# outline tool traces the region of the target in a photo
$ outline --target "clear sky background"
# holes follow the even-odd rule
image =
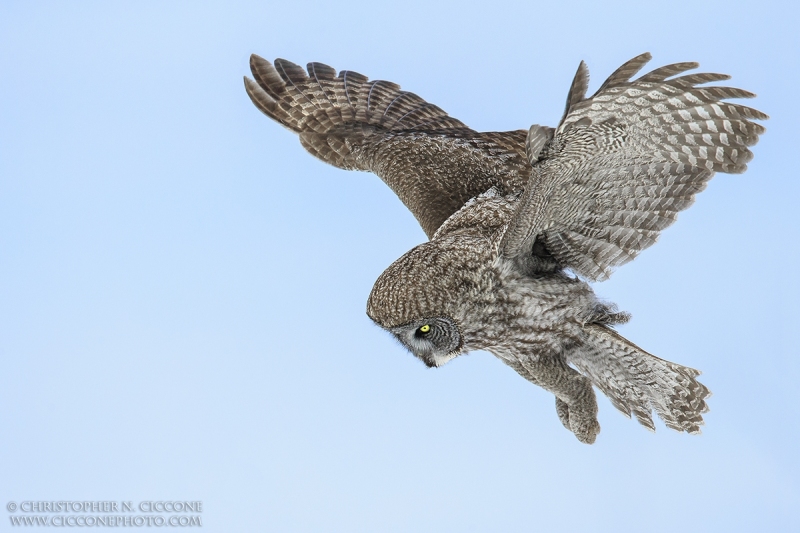
[[[214,2],[3,2],[0,6],[0,497],[0,531],[10,530],[8,500],[203,500],[203,531],[397,532],[480,531],[786,531],[796,526],[800,499],[798,356],[800,198],[797,78],[799,69],[798,9],[788,2],[411,2],[399,2]],[[622,62],[645,51],[653,52],[652,68],[676,61],[700,61],[702,70],[732,74],[731,84],[759,94],[750,104],[772,116],[745,175],[719,175],[656,245],[594,290],[634,315],[622,333],[655,355],[703,370],[702,380],[713,391],[703,436],[679,435],[660,424],[653,435],[600,399],[601,434],[593,447],[581,444],[560,425],[551,395],[527,382],[486,352],[466,355],[437,370],[428,370],[367,318],[364,304],[375,279],[392,261],[426,238],[412,217],[378,177],[328,167],[305,152],[293,134],[257,112],[242,89],[250,54],[324,63],[399,83],[478,130],[520,129],[535,123],[557,125],[577,63],[586,59],[593,75],[590,92]]]

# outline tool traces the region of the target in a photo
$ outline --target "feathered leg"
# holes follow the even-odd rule
[[[567,403],[560,399],[556,396],[555,400],[556,406],[556,411],[559,418],[562,423],[566,429],[571,430],[569,422],[569,408]]]
[[[593,444],[601,428],[597,420],[598,407],[591,380],[567,365],[560,357],[553,355],[539,357],[539,361],[521,360],[511,362],[506,359],[504,361],[526,379],[552,393],[556,396],[556,411],[563,425],[573,433],[582,443]]]

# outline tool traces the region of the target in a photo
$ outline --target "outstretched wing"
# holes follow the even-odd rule
[[[584,97],[589,74],[582,62],[569,93],[565,115],[551,140],[542,140],[542,130],[535,125],[528,134],[529,157],[534,164],[530,181],[502,243],[503,256],[524,258],[537,240],[564,266],[591,280],[606,280],[614,268],[629,261],[655,242],[660,231],[675,221],[678,212],[688,207],[715,172],[743,173],[753,154],[747,147],[754,145],[765,129],[751,120],[764,120],[768,116],[751,108],[721,100],[754,97],[752,93],[737,88],[698,85],[730,78],[726,75],[709,73],[674,76],[699,66],[695,63],[680,63],[661,67],[633,81],[629,80],[652,57],[645,53],[625,63],[588,99]]]
[[[298,134],[302,145],[314,156],[339,168],[375,172],[390,186],[419,221],[429,238],[443,222],[467,201],[494,186],[505,192],[523,190],[531,167],[525,155],[526,130],[478,133],[413,93],[402,91],[398,85],[387,81],[368,81],[367,77],[353,71],[342,71],[337,75],[335,69],[320,63],[309,63],[306,71],[289,61],[278,59],[273,64],[253,54],[250,64],[255,81],[245,77],[245,87],[253,103],[265,114]]]

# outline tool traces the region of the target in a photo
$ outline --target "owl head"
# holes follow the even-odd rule
[[[461,235],[451,238],[439,239],[417,246],[393,263],[376,281],[367,303],[367,314],[372,320],[395,336],[404,346],[429,367],[438,367],[468,350],[465,325],[471,323],[470,316],[479,310],[475,303],[481,300],[480,295],[490,290],[492,283],[485,255],[487,245],[484,239]]]

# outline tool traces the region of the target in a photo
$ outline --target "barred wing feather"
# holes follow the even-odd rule
[[[252,101],[263,113],[299,135],[302,146],[314,156],[339,168],[374,172],[388,184],[415,216],[429,237],[451,215],[470,199],[493,187],[506,191],[522,191],[527,180],[530,166],[525,154],[526,131],[476,132],[441,109],[413,93],[401,90],[398,84],[382,80],[370,81],[362,74],[346,70],[336,73],[335,69],[321,63],[309,63],[306,69],[284,59],[275,59],[274,64],[254,54],[249,64],[255,81],[245,77],[245,88]]]
[[[538,237],[562,265],[591,280],[607,280],[614,268],[631,260],[656,241],[659,232],[674,222],[679,211],[687,208],[715,172],[743,173],[753,154],[747,147],[754,145],[765,129],[752,120],[766,120],[767,115],[746,106],[721,101],[726,99],[754,97],[752,93],[737,88],[697,85],[729,78],[721,74],[691,74],[673,77],[699,65],[695,63],[680,63],[661,67],[635,80],[629,80],[651,57],[644,54],[629,61],[612,74],[592,97],[584,98],[588,73],[582,62],[571,88],[564,117],[553,138],[538,154],[529,154],[533,167],[531,178],[503,242],[503,254],[509,258],[529,253],[533,243]],[[539,128],[535,125],[528,136],[539,135]]]

